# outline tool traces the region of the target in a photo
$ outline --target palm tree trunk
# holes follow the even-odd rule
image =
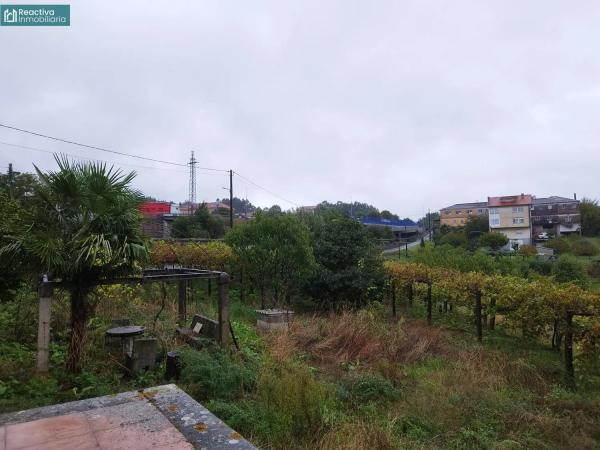
[[[86,328],[88,316],[87,297],[87,293],[82,288],[74,288],[71,292],[71,334],[66,364],[66,370],[70,373],[80,373],[82,369],[81,365],[84,351],[86,332]]]

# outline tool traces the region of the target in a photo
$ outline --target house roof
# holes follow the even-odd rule
[[[470,203],[462,203],[456,204],[443,208],[442,209],[442,210],[455,209],[476,208],[487,208],[487,202],[474,202]]]
[[[207,209],[215,209],[220,208],[229,209],[229,205],[225,203],[221,202],[204,202],[204,206],[205,205]]]
[[[528,194],[521,194],[519,195],[506,196],[494,197],[488,197],[488,206],[493,207],[516,206],[523,205],[523,206],[532,204],[533,199],[532,195]]]
[[[533,204],[538,204],[559,203],[578,203],[579,201],[572,198],[570,198],[559,196],[549,196],[551,197],[538,198],[534,198],[533,200]]]
[[[378,225],[394,227],[415,227],[416,223],[409,219],[397,220],[399,219],[383,219],[375,217],[364,217],[361,222],[365,225]]]

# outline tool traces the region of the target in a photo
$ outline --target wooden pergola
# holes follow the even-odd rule
[[[166,268],[162,269],[150,269],[144,270],[141,276],[109,279],[99,281],[96,285],[135,284],[142,284],[161,282],[178,282],[178,321],[181,326],[186,322],[186,302],[188,281],[198,279],[216,279],[218,283],[218,315],[217,319],[218,325],[217,339],[218,343],[224,346],[228,345],[229,337],[229,290],[230,276],[225,272],[184,268]],[[45,277],[38,287],[39,303],[39,313],[37,351],[37,373],[48,373],[50,335],[51,307],[54,288],[66,286],[61,280],[49,280]]]

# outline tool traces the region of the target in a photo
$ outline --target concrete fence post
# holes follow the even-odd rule
[[[229,326],[229,286],[230,278],[228,274],[223,272],[219,275],[218,286],[218,292],[219,296],[218,301],[218,335],[219,343],[223,346],[227,346],[229,342],[229,337],[230,333]]]
[[[45,281],[40,284],[38,291],[39,301],[38,324],[37,357],[37,372],[40,374],[48,373],[49,369],[49,355],[50,333],[51,309],[53,290],[52,284]]]

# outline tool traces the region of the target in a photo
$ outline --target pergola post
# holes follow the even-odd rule
[[[50,324],[51,318],[51,306],[53,291],[52,284],[43,280],[38,289],[39,302],[38,323],[37,358],[37,372],[40,374],[48,373],[49,367]]]
[[[186,319],[186,307],[187,285],[187,280],[178,280],[178,320],[180,326],[184,326]]]
[[[573,389],[575,388],[575,373],[573,361],[573,312],[567,310],[565,317],[566,326],[564,340],[564,354],[565,376],[565,382],[568,388]]]
[[[223,346],[227,346],[229,341],[229,336],[230,332],[229,327],[229,286],[230,278],[227,273],[224,272],[219,275],[218,286],[218,292],[219,296],[218,301],[218,341]]]

